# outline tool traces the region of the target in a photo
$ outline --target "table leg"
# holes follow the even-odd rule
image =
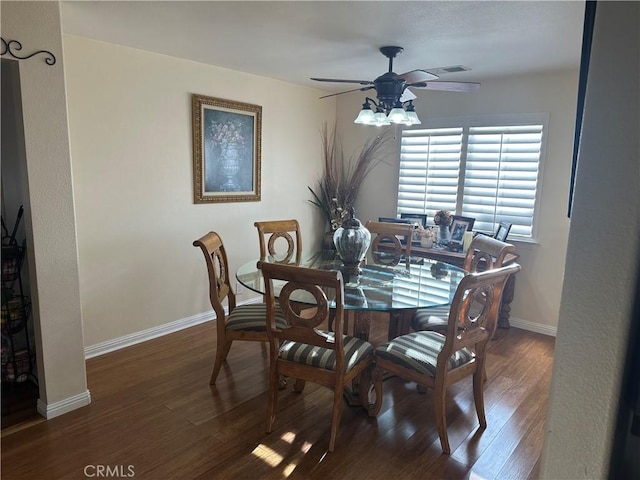
[[[410,329],[410,323],[412,318],[415,313],[415,310],[396,310],[390,312],[388,332],[388,339],[389,341],[401,335],[409,333]]]
[[[361,310],[357,310],[353,312],[353,336],[367,341],[369,340],[371,322],[372,318],[372,312],[368,311]]]

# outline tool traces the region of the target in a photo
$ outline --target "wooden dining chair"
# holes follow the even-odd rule
[[[272,431],[276,415],[279,390],[279,380],[281,376],[295,378],[294,390],[302,393],[306,380],[334,389],[329,447],[329,452],[334,451],[341,415],[344,387],[355,378],[362,374],[359,385],[360,398],[368,400],[370,369],[373,359],[373,346],[365,340],[344,335],[344,286],[341,272],[306,268],[274,263],[257,262],[265,280],[268,327],[267,332],[270,343],[270,381],[266,428],[267,434]],[[330,309],[325,291],[335,292],[335,310],[334,331],[318,329],[328,318]],[[278,304],[289,326],[283,327],[277,321],[277,309]],[[296,304],[302,301],[315,306],[297,313]],[[276,299],[275,282],[282,286]]]
[[[373,375],[376,400],[371,413],[378,414],[382,403],[382,376],[384,372],[389,372],[433,390],[435,419],[443,453],[450,454],[446,420],[446,390],[448,386],[468,376],[473,376],[473,393],[477,416],[481,427],[486,428],[483,392],[485,379],[486,347],[496,328],[499,307],[504,286],[508,278],[520,270],[520,266],[516,263],[500,268],[467,274],[457,287],[449,314],[446,335],[431,331],[421,331],[400,336],[375,348],[376,370]]]
[[[210,384],[214,385],[223,363],[226,359],[233,341],[238,340],[257,341],[264,342],[268,340],[266,329],[266,304],[252,304],[236,306],[236,296],[231,288],[227,256],[221,237],[215,232],[210,232],[193,242],[194,246],[200,248],[206,261],[209,283],[209,296],[211,305],[216,315],[217,346],[213,371],[210,380]],[[277,325],[285,326],[286,322],[278,310],[274,320]],[[227,298],[228,312],[226,315],[223,303]]]
[[[484,270],[488,270],[501,267],[507,255],[515,251],[515,246],[485,235],[479,234],[472,241],[466,254],[463,268],[468,272],[476,272],[480,269]],[[411,320],[410,326],[412,330],[416,331],[431,330],[443,333],[447,331],[448,317],[450,306],[446,306],[421,309],[416,312]]]
[[[409,268],[410,261],[412,237],[414,228],[413,224],[368,221],[365,226],[373,236],[370,249],[371,255],[371,259],[377,264],[393,266],[397,265],[404,259],[406,267]]]
[[[268,259],[272,262],[285,263],[290,263],[292,260],[299,264],[302,253],[302,238],[298,221],[294,219],[290,220],[261,221],[253,223],[258,231],[259,238],[260,258],[262,260]],[[286,243],[286,250],[282,246],[283,241],[277,241],[282,238]]]

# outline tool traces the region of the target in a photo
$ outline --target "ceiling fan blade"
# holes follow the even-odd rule
[[[367,87],[359,88],[341,92],[337,93],[330,94],[323,96],[319,97],[319,99],[327,98],[330,97],[347,93],[358,91],[364,91],[369,90],[374,88],[374,86],[369,86]]]
[[[480,83],[476,82],[456,82],[436,81],[431,82],[419,82],[407,85],[408,87],[412,87],[425,89],[447,91],[459,91],[463,92],[470,91],[475,91],[480,87]]]
[[[365,80],[356,80],[338,79],[316,78],[311,78],[311,80],[323,82],[347,83],[354,83],[364,85],[369,85],[374,83],[373,81]]]
[[[405,80],[409,84],[413,83],[424,82],[431,80],[439,79],[439,76],[431,73],[425,70],[419,69],[411,71],[398,75],[398,78]]]
[[[406,87],[399,100],[399,101],[403,103],[417,98],[417,96],[407,88]]]

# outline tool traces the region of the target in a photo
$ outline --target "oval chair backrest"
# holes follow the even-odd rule
[[[478,271],[478,265],[481,264],[484,266],[483,270],[487,270],[501,267],[507,254],[515,252],[515,246],[511,244],[497,240],[491,237],[479,233],[471,242],[465,258],[464,269],[469,272],[474,272]]]
[[[221,238],[216,232],[211,231],[199,239],[193,242],[193,246],[200,248],[204,256],[207,267],[209,283],[209,295],[211,305],[215,312],[218,319],[224,320],[225,316],[224,307],[222,303],[225,298],[228,298],[228,307],[231,312],[235,307],[235,295],[231,289],[229,278],[228,262],[225,248]]]
[[[265,299],[267,306],[267,332],[270,338],[279,341],[292,341],[336,350],[336,364],[343,366],[344,358],[343,338],[344,312],[344,286],[341,272],[306,268],[288,265],[258,261],[258,268],[263,274],[266,290]],[[331,289],[331,297],[335,298],[334,334],[326,335],[318,332],[318,327],[329,318],[330,308],[326,293],[326,289]],[[275,321],[276,301],[289,325],[287,328],[278,328]],[[304,308],[299,308],[301,300],[305,303]]]
[[[290,220],[280,220],[272,221],[254,222],[254,226],[257,228],[259,237],[260,259],[265,261],[269,255],[271,261],[276,261],[279,263],[289,263],[293,259],[295,254],[295,262],[300,263],[302,252],[302,239],[299,224],[297,220],[294,219]],[[285,252],[276,250],[276,242],[279,238],[283,238],[287,244],[287,248]],[[295,241],[292,235],[292,232],[295,237]]]
[[[511,275],[517,273],[521,269],[520,265],[514,263],[507,266],[479,272],[473,272],[466,275],[457,287],[449,313],[445,344],[438,358],[438,362],[447,360],[457,351],[464,347],[474,349],[477,354],[484,354],[483,350],[487,342],[494,334],[496,328],[499,309],[502,295],[506,282]]]
[[[368,221],[365,226],[370,232],[374,236],[371,244],[371,254],[372,258],[376,263],[388,265],[397,265],[404,255],[407,268],[410,264],[411,247],[414,224]],[[393,256],[389,257],[390,250],[380,248],[380,242],[393,248]],[[381,255],[386,253],[388,255]]]

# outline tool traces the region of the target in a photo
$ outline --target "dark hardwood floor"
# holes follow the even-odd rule
[[[2,437],[2,479],[52,480],[94,478],[99,471],[137,479],[357,479],[535,479],[542,447],[554,338],[517,329],[501,330],[489,349],[485,402],[488,428],[479,430],[473,399],[470,377],[449,388],[447,415],[452,455],[442,455],[433,415],[431,393],[417,394],[415,385],[394,377],[384,381],[384,404],[377,418],[369,418],[362,409],[344,406],[335,453],[327,453],[332,391],[309,383],[301,395],[288,389],[281,392],[274,432],[266,435],[264,431],[267,391],[267,346],[249,342],[235,342],[215,387],[207,385],[214,359],[215,331],[211,322],[87,361],[91,405],[52,420],[30,425]],[[373,331],[372,339],[381,340],[386,332],[385,321],[379,321]]]

